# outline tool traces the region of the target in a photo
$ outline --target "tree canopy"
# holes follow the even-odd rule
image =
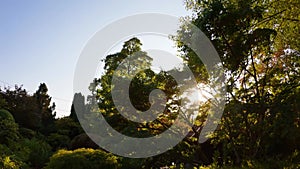
[[[104,65],[102,74],[91,82],[89,88],[91,94],[87,97],[79,93],[74,94],[70,115],[62,118],[56,118],[55,104],[48,92],[48,88],[45,83],[41,83],[36,91],[31,94],[21,86],[0,89],[0,168],[110,168],[168,168],[300,168],[300,44],[300,3],[294,0],[184,0],[187,9],[192,11],[192,15],[182,18],[182,24],[176,35],[172,36],[181,57],[186,65],[181,69],[175,68],[168,71],[156,71],[152,70],[153,59],[143,49],[142,41],[135,37],[125,40],[121,50],[105,57],[102,61]],[[204,143],[199,143],[199,136],[206,124],[206,118],[213,114],[210,110],[214,103],[212,97],[192,104],[200,107],[195,110],[196,114],[186,113],[182,105],[188,103],[184,100],[185,96],[180,93],[180,86],[172,75],[183,72],[187,69],[191,70],[198,83],[190,88],[198,90],[217,79],[211,78],[204,63],[188,45],[180,39],[189,39],[198,40],[194,37],[191,24],[200,29],[213,44],[220,57],[220,63],[215,63],[224,67],[226,95],[224,96],[226,101],[221,120],[217,128]],[[120,157],[107,152],[97,145],[89,136],[95,133],[86,133],[81,126],[80,119],[95,120],[101,113],[107,122],[117,131],[127,136],[141,138],[157,136],[167,130],[174,124],[174,120],[183,114],[185,123],[192,124],[191,129],[183,140],[174,147],[164,153],[152,157],[141,159],[135,159]],[[146,112],[155,104],[160,102],[156,99],[165,99],[163,112],[149,112],[149,116],[155,116],[153,121],[139,120],[138,112]],[[153,99],[152,92],[157,89],[161,90],[164,94],[158,93],[157,97]],[[186,76],[184,80],[190,82],[190,76]],[[149,145],[137,145],[144,149]],[[95,127],[89,122],[89,128]],[[128,107],[129,103],[134,108]]]
[[[232,163],[239,165],[246,160],[276,158],[285,158],[286,156],[298,151],[299,145],[299,102],[299,77],[300,73],[299,46],[299,4],[289,1],[247,1],[233,0],[221,1],[207,0],[203,1],[191,0],[186,0],[186,7],[195,13],[191,19],[192,23],[202,30],[211,41],[218,52],[226,72],[227,96],[227,102],[221,123],[218,129],[211,138],[213,144],[224,147],[215,151],[218,152],[223,164]],[[190,67],[199,67],[193,71],[199,74],[204,74],[198,70],[203,70],[204,65],[196,59],[195,53],[183,43],[178,40],[178,46],[184,53],[182,56]],[[178,36],[189,36],[189,25],[184,25],[178,32]],[[289,144],[288,148],[280,148],[278,147]]]

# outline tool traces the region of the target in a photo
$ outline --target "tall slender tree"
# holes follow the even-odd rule
[[[41,130],[44,134],[48,135],[52,130],[53,132],[54,123],[56,114],[54,110],[55,110],[55,103],[52,103],[51,105],[51,99],[52,99],[48,94],[48,89],[45,83],[41,83],[38,89],[33,95],[33,96],[36,100],[38,106],[38,110],[40,114],[41,118]]]

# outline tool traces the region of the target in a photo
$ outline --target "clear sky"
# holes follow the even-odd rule
[[[91,0],[87,1],[81,0],[28,0],[24,1],[18,0],[0,0],[0,7],[0,84],[1,88],[17,84],[22,85],[31,93],[36,91],[40,83],[46,83],[48,87],[50,95],[57,106],[56,110],[59,117],[70,113],[70,109],[73,96],[73,80],[76,63],[82,49],[91,36],[106,25],[118,19],[131,15],[140,13],[151,12],[163,13],[180,17],[188,15],[188,13],[185,9],[183,0]]]

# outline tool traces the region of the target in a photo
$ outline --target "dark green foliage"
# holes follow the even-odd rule
[[[55,131],[54,128],[54,122],[56,113],[54,111],[55,107],[55,103],[54,102],[51,106],[51,98],[48,94],[48,89],[45,83],[41,83],[38,89],[34,94],[33,96],[36,100],[38,107],[38,111],[40,115],[41,119],[41,126],[39,130],[44,134],[47,135],[52,132]]]
[[[0,120],[0,144],[4,144],[6,145],[10,144],[10,143],[15,141],[19,138],[18,133],[18,125],[14,122],[7,120]]]
[[[13,150],[8,147],[4,145],[0,144],[0,168],[3,169],[26,169],[30,167],[24,162],[25,160],[25,158],[19,153],[14,153]]]
[[[37,91],[33,95],[29,95],[26,90],[21,87],[15,86],[14,90],[9,89],[11,88],[6,88],[1,94],[6,103],[7,110],[9,110],[13,116],[16,122],[22,127],[34,130],[38,130],[44,134],[48,134],[54,131],[54,122],[55,114],[54,110],[56,104],[50,105],[51,101],[51,97],[47,93],[48,90],[46,84],[42,83]]]
[[[51,147],[45,142],[41,140],[33,139],[30,140],[26,138],[22,144],[23,147],[22,148],[26,149],[28,153],[28,158],[26,161],[31,167],[38,168],[42,168],[49,160],[49,158],[52,154]]]
[[[35,131],[30,129],[24,128],[20,127],[22,128],[19,128],[19,132],[22,137],[25,138],[30,139],[34,138],[37,134]]]
[[[14,117],[16,122],[22,127],[28,128],[30,129],[34,129],[34,130],[39,128],[41,124],[41,117],[38,110],[38,106],[35,98],[29,95],[28,94],[26,90],[21,87],[15,86],[15,90],[6,89],[5,92],[1,93],[4,99],[6,100],[8,109],[12,114]]]
[[[2,109],[0,109],[0,120],[6,120],[4,119],[14,122],[15,121],[12,115],[9,111]]]
[[[91,140],[89,136],[85,133],[78,135],[75,137],[73,139],[70,143],[70,149],[74,150],[80,148],[91,148],[95,149],[99,148],[99,146]]]
[[[128,158],[122,157],[120,161],[121,169],[141,169],[146,167],[145,164],[146,159],[140,159]]]
[[[79,122],[74,121],[72,118],[68,117],[64,117],[64,118],[57,119],[55,122],[55,126],[57,130],[57,133],[63,135],[68,136],[71,140],[76,136],[82,133],[83,133],[82,127],[80,126]]]
[[[51,146],[53,151],[55,151],[59,149],[64,149],[69,148],[70,140],[70,138],[66,135],[64,135],[56,133],[53,133],[48,136],[47,137],[47,143]]]
[[[17,141],[17,140],[19,137],[18,126],[15,122],[13,116],[7,111],[2,109],[1,111],[0,109],[0,144],[3,144],[8,145],[12,142]]]
[[[7,101],[6,103],[5,98],[4,100],[1,94],[0,95],[0,109],[5,109],[7,106]],[[0,88],[0,92],[3,92],[1,90]]]
[[[72,106],[71,109],[71,113],[69,117],[75,121],[76,122],[78,122],[78,117],[81,118],[82,118],[83,114],[86,112],[85,107],[85,100],[84,96],[80,93],[75,93],[73,100]],[[76,104],[76,109],[75,107]]]
[[[51,100],[47,94],[47,88],[45,84],[42,84],[36,94],[30,95],[21,87],[16,86],[14,90],[7,89],[3,92],[1,92],[1,97],[5,98],[7,109],[13,113],[11,114],[5,110],[0,110],[0,143],[8,146],[9,153],[4,154],[1,158],[3,161],[3,165],[12,166],[12,168],[26,168],[26,166],[30,166],[34,168],[42,168],[52,154],[51,148],[46,142],[42,141],[44,134],[48,134],[49,131],[55,131],[54,125],[54,117],[52,113],[54,107],[50,109],[49,105]],[[50,128],[50,124],[53,123],[53,124]],[[19,129],[18,125],[22,127]]]

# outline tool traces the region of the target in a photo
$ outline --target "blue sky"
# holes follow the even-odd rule
[[[140,13],[151,12],[163,13],[180,17],[188,15],[188,13],[185,9],[183,0],[128,0],[124,1],[120,0],[109,0],[105,1],[99,0],[91,0],[87,1],[79,0],[42,0],[44,1],[32,0],[21,1],[19,0],[0,0],[0,7],[0,84],[1,88],[15,84],[22,85],[31,93],[37,90],[40,83],[46,83],[49,89],[49,93],[52,97],[57,106],[57,112],[58,116],[69,115],[73,94],[73,79],[76,63],[81,51],[90,37],[106,25],[118,19],[131,15]]]

